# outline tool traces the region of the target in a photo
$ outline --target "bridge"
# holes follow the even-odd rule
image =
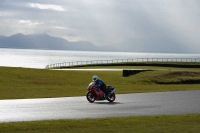
[[[146,62],[187,62],[196,63],[194,62],[198,63],[200,62],[200,58],[137,58],[135,59],[121,59],[105,60],[100,60],[84,61],[79,61],[69,62],[57,63],[51,64],[46,66],[46,69],[57,68],[65,68],[76,67],[83,66],[100,65],[107,65],[123,63],[125,64],[127,63]]]

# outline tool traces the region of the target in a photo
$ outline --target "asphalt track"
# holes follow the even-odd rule
[[[87,101],[85,96],[77,97],[48,98],[34,99],[27,99],[5,100],[0,100],[0,122],[32,121],[41,120],[67,119],[97,118],[100,117],[108,117],[131,116],[142,116],[153,115],[176,114],[185,114],[200,113],[200,90],[196,90],[194,91],[182,91],[166,92],[146,93],[124,94],[120,94],[116,95],[116,101],[112,103],[105,101],[97,101],[93,103],[90,103]]]

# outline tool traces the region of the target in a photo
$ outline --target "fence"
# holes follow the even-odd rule
[[[59,63],[51,64],[46,66],[47,69],[52,68],[70,67],[75,66],[92,65],[108,64],[121,63],[126,63],[143,62],[200,62],[200,58],[138,58],[136,59],[121,59],[105,60],[101,60],[85,61],[81,61],[69,62]]]

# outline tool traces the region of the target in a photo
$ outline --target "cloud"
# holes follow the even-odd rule
[[[42,23],[37,22],[33,22],[29,20],[20,20],[19,19],[18,24],[25,24],[31,26],[35,26],[40,24]]]
[[[54,26],[53,26],[53,28],[58,29],[65,30],[70,29],[66,27]]]
[[[58,5],[45,4],[33,3],[28,4],[31,6],[29,7],[35,8],[42,9],[40,10],[45,10],[49,9],[50,10],[60,11],[64,11],[66,10],[62,7]]]

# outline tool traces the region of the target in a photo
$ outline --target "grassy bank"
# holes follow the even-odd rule
[[[154,116],[141,116],[114,118],[87,119],[75,120],[64,120],[48,121],[26,122],[4,123],[0,123],[0,132],[3,133],[59,133],[95,133],[93,132],[100,133],[124,133],[122,132],[131,133],[196,133],[200,132],[200,115],[198,114],[194,114],[192,115],[176,115]]]
[[[123,77],[121,71],[61,71],[41,69],[14,68],[6,67],[0,67],[0,93],[1,91],[0,99],[5,99],[28,98],[54,97],[77,96],[82,96],[86,94],[86,89],[93,75],[97,75],[104,80],[107,85],[114,85],[116,89],[117,94],[123,93],[146,92],[159,92],[164,91],[187,90],[200,90],[200,68],[179,68],[179,69],[171,67],[159,67],[159,71],[157,66],[155,67],[151,66],[145,67],[140,67],[140,68],[147,69],[154,69],[154,71],[149,71],[143,72],[127,77]],[[131,69],[139,68],[138,66],[128,66],[127,69]],[[118,66],[117,68],[125,68],[127,67],[122,66]],[[112,66],[108,68],[113,68]]]
[[[100,67],[98,66],[105,67],[138,67],[136,66],[141,67],[165,67],[182,68],[200,68],[200,62],[124,62],[122,63],[107,63],[103,64],[103,63],[99,64],[95,64],[79,65],[69,66],[57,67],[54,68],[69,68],[82,67],[86,68],[84,67]]]

